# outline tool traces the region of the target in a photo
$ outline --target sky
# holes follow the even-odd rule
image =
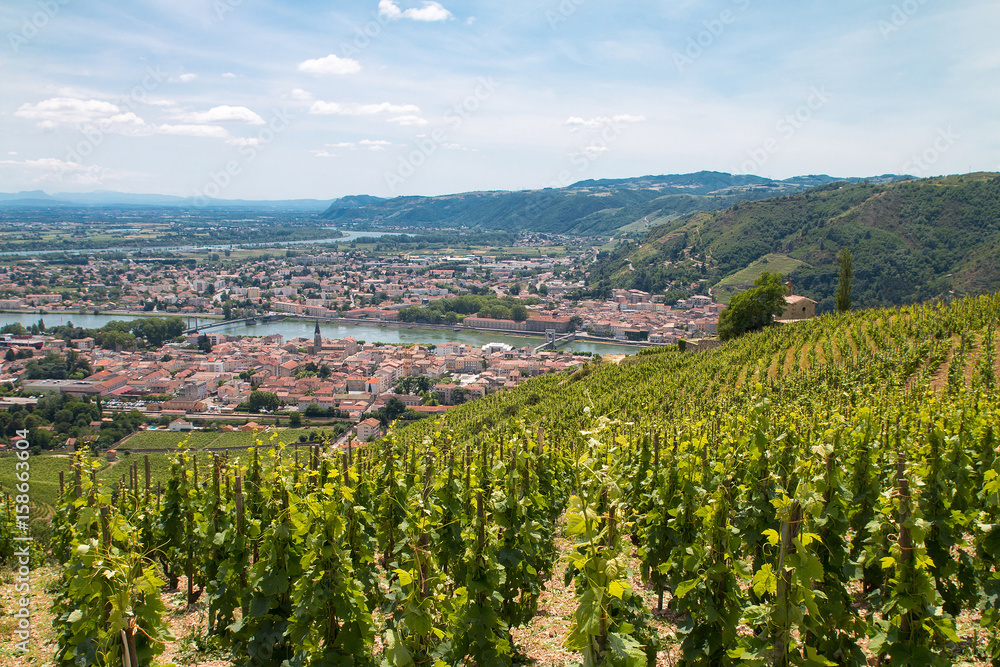
[[[330,199],[353,194],[390,196],[560,187],[582,180],[710,170],[782,178],[808,174],[858,177],[894,173],[928,176],[1000,169],[1000,17],[995,0],[839,0],[673,0],[668,2],[611,0],[336,0],[128,0],[5,0],[0,7],[0,191],[89,192],[99,190],[237,199]]]

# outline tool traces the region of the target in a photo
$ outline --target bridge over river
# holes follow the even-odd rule
[[[554,350],[560,345],[564,343],[571,342],[576,340],[576,333],[573,332],[565,334],[561,337],[557,337],[556,331],[553,329],[548,329],[545,333],[545,343],[534,348],[532,352],[536,354],[545,349],[550,349]]]
[[[284,316],[277,314],[270,314],[264,316],[225,320],[222,320],[208,324],[196,325],[185,330],[184,334],[200,333],[214,328],[234,325],[235,324],[246,324],[251,325],[259,322],[264,323],[281,320]]]

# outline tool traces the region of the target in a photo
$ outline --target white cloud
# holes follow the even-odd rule
[[[332,74],[353,74],[358,72],[362,69],[360,63],[356,60],[348,58],[341,58],[332,54],[323,58],[307,60],[298,64],[298,71],[319,75]]]
[[[420,110],[418,106],[410,104],[400,105],[396,105],[388,103],[382,103],[380,104],[373,104],[361,105],[352,110],[357,115],[373,115],[381,113],[395,113],[399,114],[410,113],[418,113]]]
[[[434,0],[425,1],[420,9],[413,8],[402,10],[395,0],[379,0],[379,13],[383,16],[393,20],[406,18],[417,21],[428,22],[444,21],[453,18],[451,12]]]
[[[97,165],[82,165],[78,163],[68,162],[55,158],[42,158],[34,160],[15,161],[11,160],[0,160],[0,166],[15,168],[20,176],[27,176],[30,183],[70,183],[78,185],[91,186],[100,185],[114,173]]]
[[[99,100],[84,100],[69,98],[51,98],[33,105],[28,103],[21,105],[15,113],[16,116],[37,121],[37,126],[44,131],[51,131],[64,124],[89,128],[98,127],[102,132],[135,135],[147,133],[145,121],[133,112],[124,112],[115,104]]]
[[[246,107],[222,105],[212,108],[205,112],[190,112],[176,115],[176,119],[188,123],[204,124],[233,121],[238,122],[243,122],[253,125],[262,125],[266,122],[257,114]]]
[[[398,5],[392,0],[380,0],[379,5],[379,12],[381,15],[391,19],[399,19],[402,15],[402,11]]]
[[[226,72],[221,75],[224,78],[236,78],[237,74],[230,72]]]
[[[607,152],[611,149],[605,145],[593,144],[583,148],[581,152],[589,158],[594,159]]]
[[[315,115],[363,116],[385,114],[397,114],[397,117],[388,119],[392,122],[400,122],[400,124],[427,124],[424,120],[412,114],[420,113],[420,109],[417,105],[407,104],[399,105],[386,102],[377,104],[343,104],[335,102],[315,101],[310,108],[309,113]],[[402,123],[400,119],[422,121],[418,122]]]
[[[260,144],[261,142],[260,138],[254,137],[232,137],[226,140],[226,143],[231,145],[243,147],[256,146]]]
[[[137,135],[146,133],[146,124],[143,119],[132,112],[116,114],[105,120],[100,121],[98,125],[103,131],[112,133]]]
[[[191,73],[185,73],[178,76],[169,78],[169,81],[175,83],[189,83],[197,78],[197,74]]]
[[[344,107],[339,103],[334,102],[316,101],[310,107],[309,113],[315,115],[347,115],[344,111]]]
[[[427,120],[415,115],[402,115],[386,119],[390,122],[396,123],[402,126],[425,126],[429,124]]]
[[[22,104],[14,115],[35,121],[42,130],[51,130],[61,125],[74,125],[89,128],[98,128],[101,132],[134,136],[145,136],[156,134],[229,139],[229,133],[225,128],[210,123],[229,121],[240,121],[255,125],[264,124],[263,119],[245,107],[220,106],[205,112],[176,115],[182,124],[149,125],[133,111],[123,111],[115,104],[99,100],[83,100],[68,98],[53,98],[34,104]],[[154,105],[169,106],[173,103],[152,101]]]
[[[172,100],[155,98],[143,98],[141,103],[148,105],[169,108],[179,109],[178,103]]]
[[[305,102],[312,101],[314,97],[312,93],[299,88],[297,88],[292,90],[290,95],[292,99]]]
[[[175,125],[164,124],[155,127],[155,131],[160,134],[183,136],[215,138],[221,138],[226,139],[230,136],[227,130],[221,126],[211,125]]]
[[[52,128],[56,124],[86,124],[118,115],[120,111],[119,107],[109,102],[97,100],[83,100],[60,97],[45,100],[33,105],[29,103],[22,104],[14,114],[19,117],[39,121],[40,126],[44,123]]]
[[[331,144],[326,144],[324,149],[310,151],[315,157],[330,158],[342,157],[340,153],[336,153],[327,149],[345,149],[353,151],[362,150],[377,152],[383,151],[388,147],[394,145],[389,140],[374,140],[366,139],[355,142],[342,142]]]
[[[613,127],[618,125],[638,123],[646,120],[645,116],[636,116],[625,114],[620,114],[612,117],[604,116],[595,117],[590,119],[584,119],[580,117],[570,117],[564,122],[564,126],[569,127],[571,132],[575,132],[581,129],[585,129],[592,130],[610,126]]]
[[[327,144],[327,148],[337,148],[354,150],[361,149],[373,151],[383,151],[388,147],[393,145],[392,142],[385,140],[366,140],[355,142],[342,142],[334,144]]]

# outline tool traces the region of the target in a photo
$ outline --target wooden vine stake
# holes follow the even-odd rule
[[[788,522],[782,522],[780,536],[781,540],[778,569],[777,594],[776,602],[780,610],[781,623],[776,630],[777,634],[774,639],[775,664],[781,667],[789,665],[788,647],[791,629],[788,622],[788,594],[791,587],[792,570],[785,567],[786,558],[795,553],[794,541],[798,536],[803,517],[801,505],[794,500]]]
[[[102,536],[102,542],[105,548],[106,549],[110,549],[111,543],[111,538],[109,522],[110,509],[106,506],[102,505],[100,508],[100,517]]]
[[[127,627],[121,630],[121,635],[123,647],[123,667],[139,667],[134,632],[134,620],[130,617]]]
[[[660,441],[659,432],[657,429],[653,434],[653,469],[657,474],[659,469],[660,445]]]
[[[911,533],[907,526],[910,516],[910,499],[909,484],[906,475],[906,460],[904,452],[899,452],[897,462],[897,492],[899,505],[898,516],[899,536],[898,541],[901,552],[901,560],[905,563],[909,563],[914,558],[914,551]],[[900,622],[900,630],[904,641],[909,642],[911,633],[911,612],[907,611],[902,616]]]
[[[604,655],[606,651],[608,635],[607,628],[607,618],[605,605],[601,605],[599,625],[599,632],[597,640],[600,655]],[[608,504],[608,492],[606,486],[601,489],[601,506],[608,508],[608,543],[609,551],[613,543],[614,521],[613,512]]]
[[[476,495],[478,530],[478,546],[481,554],[484,543],[485,536],[484,532],[485,526],[485,520],[483,500],[482,490],[477,490]]]
[[[213,520],[214,531],[218,532],[219,528],[219,505],[221,501],[221,460],[217,455],[213,455],[213,481],[214,497]]]
[[[235,477],[235,485],[234,494],[236,514],[236,519],[237,535],[245,536],[244,517],[244,502],[242,486],[242,477],[238,472]],[[242,568],[240,574],[240,591],[246,591],[246,568]],[[248,609],[247,600],[247,595],[241,596],[241,606],[243,617],[246,617]]]

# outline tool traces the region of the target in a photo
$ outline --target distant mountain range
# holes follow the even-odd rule
[[[58,193],[51,195],[39,190],[14,193],[0,193],[0,207],[22,208],[71,207],[118,207],[122,206],[190,208],[194,207],[272,209],[321,212],[329,207],[331,200],[298,199],[292,200],[232,200],[171,196],[167,195],[125,193],[110,191],[97,191],[89,193]]]
[[[367,195],[352,195],[333,200],[231,200],[106,191],[49,194],[39,190],[0,195],[0,208],[119,207],[232,208],[316,212],[327,220],[347,226],[440,229],[452,228],[606,236],[624,233],[641,234],[654,227],[695,212],[727,208],[738,201],[763,199],[790,194],[838,181],[855,182],[863,180],[878,184],[897,180],[900,176],[886,175],[866,179],[856,178],[840,179],[824,175],[800,176],[779,181],[756,176],[704,171],[699,173],[581,181],[564,188],[516,191],[483,191],[434,196],[409,196],[383,198]]]
[[[624,179],[585,180],[560,189],[472,192],[439,196],[408,196],[385,199],[367,196],[351,196],[335,200],[322,216],[334,222],[349,225],[373,225],[403,228],[456,228],[605,236],[626,232],[641,233],[653,227],[694,212],[727,208],[738,201],[764,199],[795,193],[834,182],[856,182],[864,180],[880,185],[904,177],[885,175],[866,179],[854,178],[840,179],[824,175],[801,176],[779,181],[761,177],[704,171],[692,174],[649,176]]]

